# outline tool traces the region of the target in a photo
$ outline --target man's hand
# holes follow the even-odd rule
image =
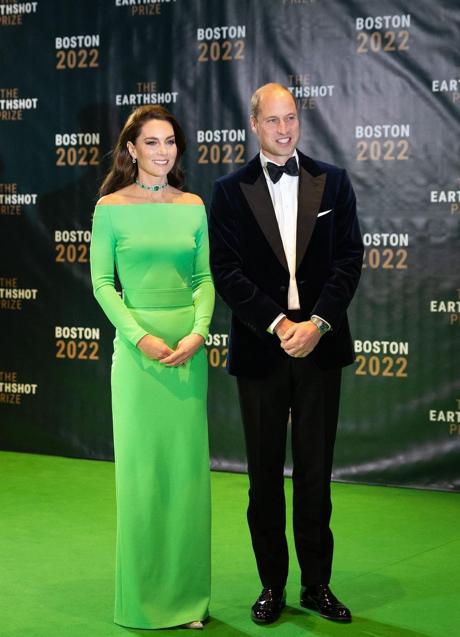
[[[155,360],[161,360],[174,352],[161,338],[147,334],[138,341],[136,345],[141,351],[144,354],[149,358]]]
[[[204,338],[200,335],[195,333],[191,333],[180,340],[177,345],[176,349],[167,356],[159,361],[168,366],[178,366],[183,364],[193,356],[204,343]]]
[[[303,321],[305,322],[293,323],[284,331],[280,337],[281,341],[281,346],[287,354],[293,357],[300,358],[307,357],[314,349],[320,340],[321,335],[317,327],[310,321]]]
[[[290,327],[296,324],[295,323],[286,317],[283,317],[276,325],[274,329],[274,331],[281,341],[289,326]]]

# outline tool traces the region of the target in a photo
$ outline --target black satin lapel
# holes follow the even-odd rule
[[[326,174],[324,173],[314,177],[301,166],[300,169],[297,223],[296,256],[296,270],[299,267],[304,257],[313,232],[322,198],[326,180]]]
[[[275,213],[264,175],[263,172],[253,184],[240,183],[242,191],[249,204],[254,215],[263,233],[275,254],[284,268],[288,271],[288,266],[277,221]]]

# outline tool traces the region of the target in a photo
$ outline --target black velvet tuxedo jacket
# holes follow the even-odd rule
[[[283,353],[277,336],[267,332],[267,328],[280,313],[287,313],[289,271],[278,225],[259,155],[241,169],[217,180],[214,186],[210,211],[209,226],[212,270],[217,291],[232,312],[228,362],[228,370],[233,376],[262,377]],[[350,181],[345,171],[334,166],[314,160],[298,152],[300,167],[297,222],[296,275],[303,321],[308,320],[313,313],[331,323],[332,331],[324,335],[310,356],[323,369],[342,367],[353,362],[354,353],[346,312],[358,284],[363,260],[363,245],[356,213],[356,200]]]

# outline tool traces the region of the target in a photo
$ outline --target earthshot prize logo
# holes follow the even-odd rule
[[[457,288],[453,299],[443,299],[445,300],[434,299],[430,300],[429,308],[431,313],[436,313],[443,317],[449,325],[460,327],[460,288]]]
[[[455,104],[460,105],[460,67],[454,71],[450,77],[438,78],[432,79],[431,86],[432,93],[437,96],[442,97],[446,96]]]
[[[162,12],[166,5],[170,5],[175,4],[177,0],[114,0],[116,8],[127,8],[129,15],[133,17],[150,16],[150,17],[162,15]]]
[[[150,104],[157,105],[168,105],[177,103],[179,94],[179,91],[159,91],[158,86],[156,81],[145,81],[141,82],[136,82],[134,86],[134,92],[130,93],[121,93],[114,96],[115,105],[118,107],[129,106],[138,106]]]
[[[320,0],[277,0],[283,7],[295,8],[299,8],[303,9],[309,7],[316,6],[314,5],[319,5]]]
[[[456,288],[453,299],[434,299],[430,300],[429,305],[430,312],[439,314],[448,325],[460,327],[460,288]],[[455,409],[437,409],[431,408],[428,412],[428,421],[434,423],[441,423],[446,425],[449,436],[460,436],[460,399],[455,399]]]
[[[449,210],[450,214],[460,214],[460,176],[456,180],[458,188],[433,190],[430,191],[430,203],[440,205],[441,209],[445,210]]]
[[[333,97],[335,93],[335,85],[320,83],[312,79],[311,73],[296,73],[287,74],[287,85],[289,90],[295,99],[299,109],[312,110],[318,108],[318,100]]]
[[[30,2],[2,2],[0,5],[0,26],[21,26],[24,22],[24,16],[36,13],[38,8],[38,1]]]
[[[29,96],[25,97],[21,95],[19,88],[15,87],[9,88],[0,88],[0,121],[18,121],[24,119],[24,111],[35,110],[38,108],[38,98]]]
[[[430,409],[428,413],[428,418],[429,422],[446,424],[449,436],[460,436],[460,399],[456,398],[454,402],[454,409]]]
[[[25,382],[21,379],[17,371],[0,371],[0,405],[4,405],[8,404],[13,405],[21,405],[24,398],[37,395],[38,390],[38,383]]]
[[[21,287],[18,277],[10,276],[0,276],[0,311],[22,311],[25,307],[26,304],[37,300],[38,294],[38,289],[32,288]]]
[[[18,184],[10,182],[11,183],[0,183],[0,216],[5,215],[18,216],[22,215],[25,206],[33,206],[37,204],[38,197],[38,193],[24,193],[18,192]]]

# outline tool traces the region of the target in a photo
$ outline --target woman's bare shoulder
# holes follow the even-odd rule
[[[175,189],[174,198],[174,203],[188,205],[204,205],[203,199],[197,195],[193,193],[185,192],[180,191]]]
[[[102,197],[97,201],[97,205],[120,205],[130,203],[132,202],[133,198],[131,191],[133,189],[129,186],[108,194]]]

